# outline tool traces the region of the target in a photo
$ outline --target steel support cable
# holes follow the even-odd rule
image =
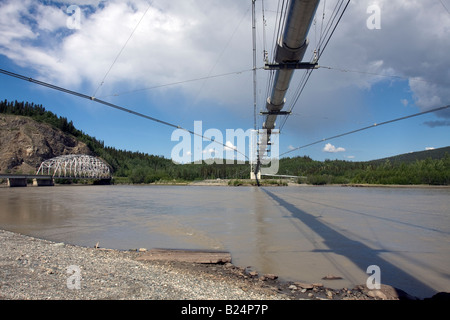
[[[269,61],[269,54],[267,48],[266,29],[266,24],[265,11],[264,0],[262,0],[261,3],[262,16],[263,24],[262,26],[263,30],[263,61],[266,63],[270,62]],[[273,74],[271,70],[267,83],[267,91],[266,96],[268,96],[270,88],[269,85],[271,77],[273,77]]]
[[[322,66],[322,65],[318,68],[332,70],[342,72],[351,73],[355,73],[374,76],[384,77],[389,78],[393,78],[402,80],[417,81],[428,83],[435,83],[435,82],[424,80],[426,79],[418,78],[413,78],[404,76],[394,75],[389,75],[372,72],[356,70],[353,70],[335,67],[327,66]]]
[[[277,48],[276,44],[280,38],[282,33],[282,24],[286,17],[287,9],[287,0],[282,0],[284,1],[279,0],[278,2],[276,14],[275,25],[274,29],[272,42],[273,46],[272,57],[269,58],[267,53],[267,62],[271,61],[271,63],[275,63],[275,57]],[[265,97],[270,96],[271,89],[273,85],[274,81],[275,71],[273,70],[269,70],[269,74],[267,78],[267,81]],[[264,121],[260,120],[257,127],[262,127]],[[263,25],[264,31],[265,35],[265,25]],[[267,52],[265,47],[264,44],[264,51]],[[263,9],[263,16],[264,14],[264,7]],[[264,22],[266,20],[263,18]]]
[[[260,98],[257,93],[258,91],[258,86],[256,72],[258,69],[262,69],[265,67],[258,68],[256,67],[257,63],[256,52],[257,51],[256,44],[256,5],[255,7],[256,0],[252,0],[253,4],[253,17],[252,24],[253,31],[252,29],[253,41],[253,65],[254,71],[253,75],[254,77],[253,81],[254,87],[254,131],[260,126],[259,121],[257,106],[260,104],[258,100]],[[261,0],[262,25],[262,31],[263,29],[262,35],[263,59],[264,63],[268,63],[267,39],[266,32],[266,26],[265,9],[264,0]],[[266,88],[269,90],[269,87]]]
[[[279,130],[281,132],[283,128],[286,123],[289,116],[292,112],[307,83],[308,82],[313,70],[309,69],[304,72],[302,79],[301,79],[297,88],[295,92],[294,97],[295,97],[292,103],[290,103],[290,107],[287,115],[284,117],[282,125],[281,125]]]
[[[273,54],[272,52],[273,63],[275,60],[276,53],[277,47],[277,45],[276,45],[281,36],[283,27],[282,24],[285,18],[283,18],[283,16],[285,17],[285,11],[288,11],[286,10],[285,9],[285,0],[283,0],[281,5],[281,9],[279,17],[277,12],[278,27],[275,27],[274,31],[273,46]]]
[[[350,0],[348,0],[345,6],[340,15],[338,20],[334,26],[334,27],[324,46],[320,50],[320,52],[318,52],[318,58],[316,59],[320,59],[320,58],[328,44],[335,31],[341,20],[343,16],[347,9],[350,2]]]
[[[335,31],[348,7],[350,0],[348,0],[345,6],[341,12],[337,21],[334,25],[334,28],[332,22],[331,24],[327,23],[326,30],[327,28],[326,35],[332,27],[332,33],[326,38],[324,38],[325,44],[322,49],[323,41],[319,41],[319,46],[316,48],[318,56],[317,55],[316,60],[319,60]],[[298,87],[296,95],[294,100],[290,107],[289,112],[291,112],[295,106],[307,83],[312,73],[312,68],[311,70],[307,70],[303,79],[300,83]],[[334,21],[338,14],[343,4],[343,1],[341,1],[338,9],[336,11],[337,4],[333,13],[334,17],[329,20]],[[280,131],[285,124],[289,115],[286,115],[285,119],[281,128],[280,126]]]
[[[358,129],[326,138],[301,146],[288,151],[279,155],[279,157],[297,150],[305,148],[326,141],[334,139],[359,132],[384,125],[415,117],[434,112],[437,112],[445,109],[450,108],[450,105],[441,107],[435,108],[425,111],[402,117],[378,123]]]
[[[333,23],[341,8],[344,0],[338,0],[330,16],[330,18],[327,22],[324,31],[321,31],[321,33],[318,45],[316,49],[320,48],[324,40],[331,29],[333,25]]]
[[[283,0],[282,5],[281,3],[280,15],[277,14],[278,27],[275,27],[274,32],[274,37],[272,43],[273,47],[272,58],[271,62],[276,64],[275,57],[276,59],[277,45],[278,41],[281,41],[282,39],[283,32],[286,19],[288,11],[289,0]]]
[[[261,0],[262,21],[263,23],[263,59],[265,62],[268,58],[267,56],[268,54],[266,48],[266,40],[267,42],[266,35],[266,24],[265,11],[264,0]]]
[[[281,25],[283,12],[284,12],[285,0],[282,1],[280,0],[278,2],[276,19],[275,20],[275,25],[274,29],[272,42],[273,48],[272,54],[271,63],[275,63],[275,59],[277,46],[277,42],[280,36]],[[270,94],[274,79],[274,70],[270,70],[268,79],[267,84],[266,93],[266,97],[270,96]],[[278,23],[278,28],[277,26]]]
[[[307,2],[303,3],[292,1],[283,1],[282,8],[278,22],[277,39],[274,39],[274,47],[273,60],[276,62],[291,60],[298,56],[297,61],[303,54],[302,45],[304,45],[305,39],[300,37],[305,37],[311,23],[308,16],[311,9],[315,11],[318,1],[314,3]],[[275,127],[276,114],[271,112],[276,112],[284,106],[284,96],[289,86],[290,79],[294,70],[278,71],[274,77],[270,77],[268,87],[273,87],[270,96],[267,100],[266,107],[269,111],[263,129],[269,128],[267,137],[263,138],[262,143],[258,146],[257,161],[255,175],[258,185],[260,184],[257,178],[261,164],[261,158],[264,154],[263,149],[270,138],[271,130]],[[297,48],[294,54],[284,52],[284,56],[280,56],[280,48],[291,50],[288,48]],[[303,18],[308,20],[307,26],[303,25]],[[286,3],[286,7],[283,5]]]
[[[323,34],[322,31],[323,33],[323,26],[325,18],[325,12],[326,4],[326,0],[324,0],[322,16],[320,32],[320,36],[319,41],[319,43],[321,39]],[[316,46],[316,50],[318,46],[318,45],[317,43]]]
[[[118,105],[114,104],[108,102],[91,96],[67,89],[54,85],[28,77],[8,71],[0,68],[0,73],[22,80],[26,81],[42,86],[58,91],[79,97],[122,111],[165,125],[171,127],[182,130],[189,133],[218,144],[223,146],[229,148],[225,143],[218,142],[214,139],[207,137],[203,135],[177,125],[146,115]],[[241,152],[236,149],[235,151],[243,156],[247,159],[250,159],[245,154]]]
[[[334,26],[330,35],[327,39],[322,49],[322,40],[320,40],[319,39],[319,44],[317,48],[316,49],[318,54],[317,59],[317,60],[320,58],[328,44],[343,16],[348,7],[350,0],[348,0],[344,8],[340,14],[338,20]],[[328,28],[328,26],[330,21],[334,20],[337,16],[344,1],[341,1],[338,9],[336,10],[338,3],[336,4],[335,9],[334,9],[332,14],[333,18],[329,20],[326,27],[327,31],[323,34],[327,34],[333,25],[332,23]],[[293,108],[298,100],[299,96],[298,95],[290,110],[291,112]],[[331,69],[335,69],[341,71],[348,71],[346,70],[341,70],[336,68],[328,67],[322,67],[324,68]],[[300,95],[303,90],[305,83],[302,88],[300,92]],[[371,74],[367,72],[366,72],[366,74]],[[308,78],[308,80],[310,75],[309,73]],[[322,39],[322,35],[321,34],[321,39]],[[359,73],[363,73],[365,72],[361,72]]]
[[[342,16],[346,10],[350,0],[348,0],[347,4],[346,5],[342,11],[340,17],[335,25],[334,22],[336,18],[341,10],[342,7],[345,0],[341,0],[336,3],[336,4],[330,16],[330,18],[327,22],[324,31],[321,27],[321,32],[319,42],[315,48],[318,55],[319,57],[319,53],[324,50],[322,48],[324,41],[328,42],[330,40],[335,29],[339,23]],[[325,9],[324,7],[323,18],[325,17]],[[333,30],[329,36],[328,35],[331,29],[333,28]]]
[[[449,10],[443,2],[442,0],[439,0],[441,4],[450,15],[450,11]]]
[[[252,8],[249,6],[239,22],[236,26],[227,42],[223,48],[214,64],[210,70],[208,74],[208,78],[216,67],[223,55],[227,48],[228,48],[236,33],[239,28],[247,15],[248,11]],[[196,101],[201,92],[202,91],[205,84],[205,80],[201,85],[201,86],[193,101]]]
[[[171,86],[192,82],[211,79],[216,78],[240,74],[253,71],[253,69],[247,69],[245,70],[237,71],[220,74],[215,75],[211,75],[203,77],[185,80],[180,81],[176,82],[163,84],[134,90],[122,92],[117,93],[105,96],[101,96],[98,98],[103,98],[115,96],[119,96],[127,94],[131,94],[139,92],[144,91]],[[263,67],[260,67],[256,69],[263,69]]]
[[[151,4],[150,2],[146,10],[136,25],[128,38],[115,58],[113,62],[108,70],[104,76],[101,82],[95,91],[92,96],[95,97],[97,92],[104,83],[104,82],[115,64],[119,58],[125,48],[137,29],[140,24],[144,18],[151,6]]]
[[[286,1],[286,5],[284,9],[283,20],[281,22],[281,28],[279,30],[279,37],[276,39],[281,40],[282,38],[283,33],[284,35],[284,30],[286,23],[286,19],[288,15],[290,2],[291,1],[293,0],[288,0],[290,1]],[[276,52],[276,47],[275,50],[274,52]]]
[[[278,3],[276,12],[275,25],[273,34],[272,43],[272,44],[276,43],[277,31],[276,24],[277,26],[278,16],[280,12],[280,8],[281,0],[278,0]],[[274,52],[276,51],[273,51],[272,54],[274,57]],[[284,1],[283,2],[284,4]]]
[[[304,89],[312,73],[312,70],[307,70],[304,74],[303,80],[302,81],[299,86],[293,102],[292,103],[288,113],[285,117],[283,122],[279,129],[281,133],[281,131],[286,123],[289,116],[294,108]]]

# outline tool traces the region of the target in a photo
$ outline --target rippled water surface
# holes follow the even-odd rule
[[[58,186],[54,187],[0,188],[0,228],[46,239],[91,247],[98,242],[101,247],[121,249],[146,248],[176,248],[225,250],[231,252],[234,265],[249,266],[260,273],[275,273],[285,280],[295,280],[307,282],[321,282],[330,287],[343,288],[365,283],[370,274],[366,273],[368,266],[375,265],[380,267],[382,283],[393,285],[419,297],[427,297],[437,292],[450,290],[450,188],[356,188],[334,187],[275,187],[137,186]],[[321,280],[328,274],[340,276],[343,280]]]

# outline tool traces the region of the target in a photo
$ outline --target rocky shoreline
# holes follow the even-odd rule
[[[174,261],[144,261],[140,260],[145,250],[123,251],[108,249],[82,247],[39,239],[7,231],[0,230],[0,300],[7,300],[405,300],[417,299],[398,289],[383,285],[380,290],[368,290],[366,286],[359,286],[338,290],[326,288],[320,283],[311,284],[296,282],[283,282],[278,280],[276,275],[260,275],[246,267],[235,266],[231,263],[219,264],[209,264]],[[434,299],[448,298],[448,294],[437,294]]]

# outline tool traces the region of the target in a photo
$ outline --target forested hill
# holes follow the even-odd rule
[[[91,154],[101,157],[111,166],[116,181],[132,183],[150,183],[161,180],[165,181],[182,180],[188,181],[210,179],[248,179],[250,169],[248,164],[223,165],[219,164],[189,164],[179,165],[161,156],[150,155],[145,153],[120,150],[104,145],[104,142],[88,135],[75,127],[72,121],[46,110],[42,105],[27,102],[9,101],[0,101],[0,114],[31,118],[36,122],[48,125],[60,131],[65,136],[58,139],[60,140],[75,138],[87,146]],[[278,174],[285,175],[301,176],[298,182],[313,184],[346,184],[350,183],[373,184],[417,184],[450,185],[450,147],[412,153],[366,162],[360,162],[336,160],[316,161],[306,156],[281,159]],[[0,149],[4,148],[3,139],[6,133],[0,130]],[[11,167],[11,172],[18,168]]]
[[[336,160],[315,161],[307,156],[281,159],[279,173],[288,175],[303,176],[300,181],[315,185],[328,184],[347,184],[351,183],[360,184],[390,184],[409,185],[414,184],[437,185],[450,185],[450,147],[411,153],[365,162],[360,162]]]
[[[425,160],[429,158],[434,159],[441,159],[445,157],[446,153],[450,154],[450,147],[442,147],[444,148],[432,149],[423,151],[413,152],[403,154],[385,158],[369,161],[369,163],[374,164],[378,164],[386,162],[388,160],[391,162],[397,162],[412,163],[418,160]]]

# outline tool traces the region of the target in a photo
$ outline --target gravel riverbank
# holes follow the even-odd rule
[[[56,243],[7,231],[0,230],[0,299],[7,300],[174,300],[294,300],[302,299],[311,300],[321,299],[346,300],[396,300],[404,298],[415,299],[405,293],[384,285],[381,290],[369,291],[363,285],[350,289],[334,290],[325,288],[319,284],[285,283],[278,281],[274,275],[259,275],[255,272],[231,264],[219,265],[161,261],[136,261],[142,253],[138,251],[122,251],[106,249],[81,247],[62,243]]]
[[[284,297],[266,288],[250,288],[243,280],[229,279],[218,274],[209,274],[177,266],[169,263],[157,262],[148,263],[136,261],[139,252],[110,250],[81,247],[38,239],[0,230],[0,299],[56,299],[60,300],[73,299],[149,299],[154,300],[187,299],[279,299]]]

